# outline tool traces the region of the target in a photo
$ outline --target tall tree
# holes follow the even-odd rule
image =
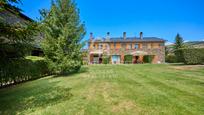
[[[45,54],[45,57],[48,62],[50,66],[49,66],[55,73],[59,74],[63,74],[76,71],[80,69],[82,62],[82,57],[81,50],[82,46],[81,43],[80,43],[85,34],[84,24],[80,21],[79,15],[79,11],[76,7],[75,1],[71,0],[54,0],[56,1],[52,1],[51,9],[49,10],[41,10],[41,15],[43,20],[42,23],[41,27],[43,31],[44,35],[44,39],[42,43],[42,48]]]
[[[175,49],[178,50],[178,49],[183,47],[184,46],[184,42],[182,37],[181,37],[179,33],[178,33],[175,38]]]
[[[179,35],[181,34],[177,34],[175,38],[175,48],[174,52],[177,59],[177,62],[183,62],[183,57],[182,53],[179,49],[183,48],[184,47],[184,43],[183,38]]]

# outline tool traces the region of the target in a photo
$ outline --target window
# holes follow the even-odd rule
[[[101,44],[99,44],[99,49],[103,49],[103,45]]]
[[[132,44],[129,44],[128,47],[128,49],[132,49]]]
[[[143,43],[142,46],[142,48],[147,48],[147,43]]]
[[[139,44],[135,44],[134,48],[137,49],[139,49]]]
[[[148,44],[148,49],[149,49],[153,48],[151,47],[151,43]]]
[[[116,43],[114,43],[114,48],[116,48]]]
[[[160,47],[165,45],[163,44],[165,43],[160,43],[159,45]]]
[[[106,44],[105,47],[106,51],[108,49],[109,50],[110,49],[110,45],[108,44]]]
[[[94,50],[96,47],[94,44],[93,46]]]
[[[122,48],[126,49],[126,44],[124,43],[122,43]]]
[[[154,44],[152,42],[151,44],[151,48],[154,48]]]

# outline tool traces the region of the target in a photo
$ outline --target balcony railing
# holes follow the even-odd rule
[[[149,47],[143,48],[135,48],[137,49],[133,48],[132,49],[124,48],[115,48],[107,49],[99,48],[95,48],[89,49],[90,51],[97,50],[105,51],[116,50],[121,50],[125,51],[132,50],[148,50],[159,49],[166,48],[164,46],[160,46],[157,48],[147,48]]]
[[[126,55],[150,55],[157,54],[159,52],[164,52],[164,47],[159,47],[161,48],[152,48],[150,49],[146,48],[130,49],[122,49],[124,48],[118,49],[90,49],[89,52],[91,54],[99,54],[114,55],[123,55],[121,54]]]

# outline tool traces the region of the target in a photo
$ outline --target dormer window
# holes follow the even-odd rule
[[[135,44],[134,49],[139,49],[139,44]]]
[[[132,49],[132,44],[129,44],[128,47],[128,49]]]
[[[116,43],[114,43],[114,47],[116,50]]]
[[[126,48],[126,44],[124,43],[122,43],[122,48],[126,49],[124,48]]]
[[[103,45],[101,43],[99,46],[99,49],[103,49]]]

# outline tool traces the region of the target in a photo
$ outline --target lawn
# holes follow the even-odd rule
[[[79,73],[66,76],[51,76],[10,87],[4,89],[0,89],[0,114],[23,114],[62,115],[84,115],[82,114],[91,115],[96,115],[100,114],[107,115],[133,115],[137,114],[152,115],[165,114],[172,115],[176,114],[187,115],[204,115],[204,67],[195,66],[197,67],[174,65],[150,65],[98,65],[84,66]]]

